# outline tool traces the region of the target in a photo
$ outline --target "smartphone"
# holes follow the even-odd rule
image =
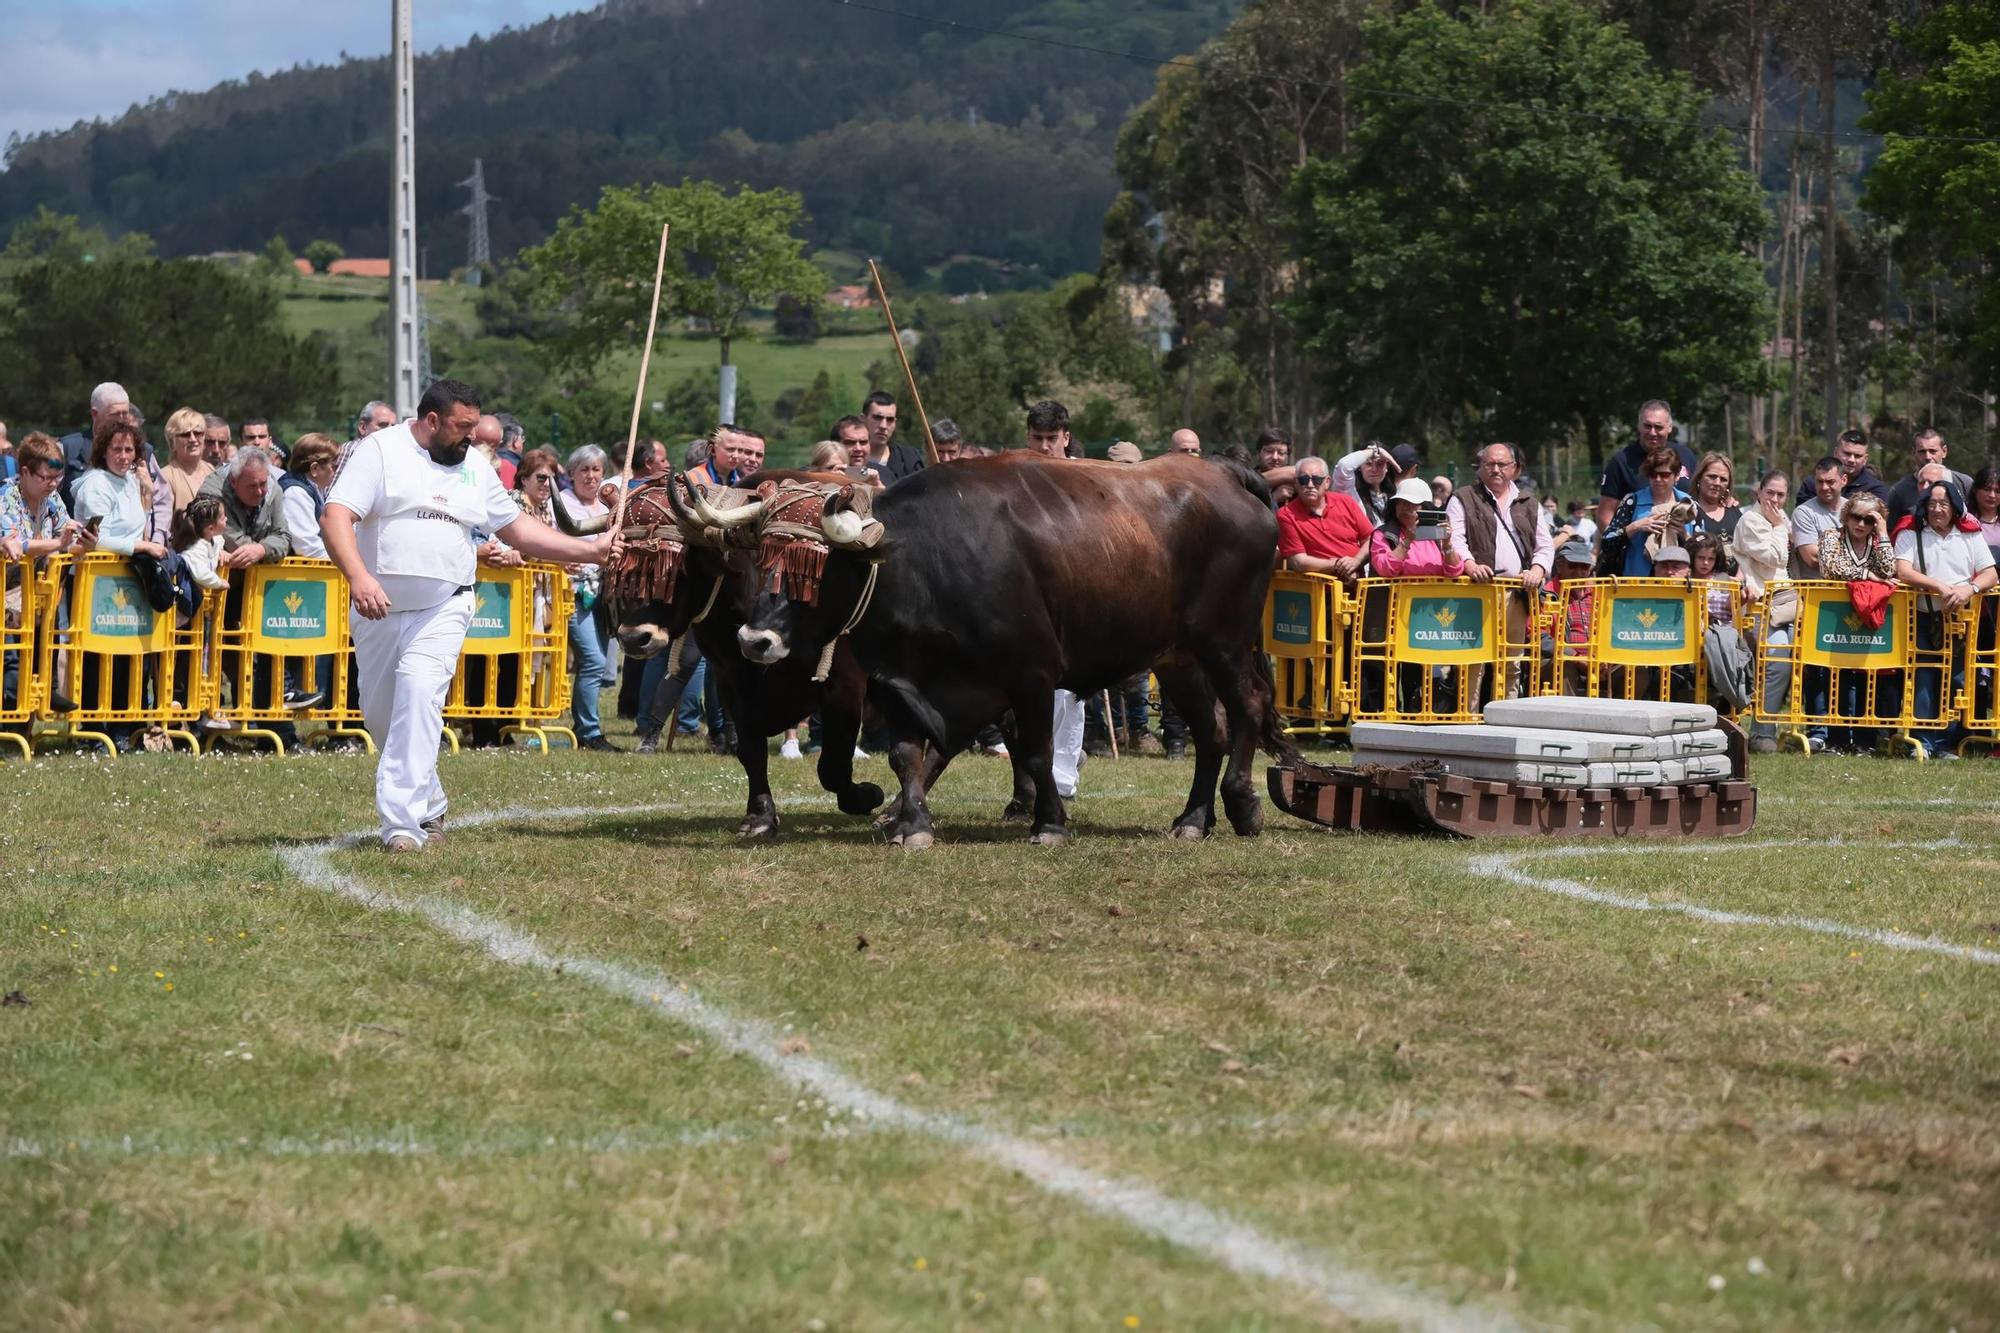
[[[94,515],[87,520],[85,524],[86,529],[94,536],[98,534],[101,528],[102,520],[103,515]]]

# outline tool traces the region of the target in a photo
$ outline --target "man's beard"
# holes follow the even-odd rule
[[[452,467],[461,464],[467,455],[469,440],[461,441],[453,445],[448,445],[435,440],[425,448],[433,462],[441,466]]]

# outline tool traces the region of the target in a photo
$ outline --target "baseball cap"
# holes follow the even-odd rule
[[[1564,543],[1555,553],[1558,560],[1587,565],[1594,563],[1594,552],[1590,543],[1582,538],[1572,538]]]
[[[1407,472],[1419,465],[1420,457],[1417,448],[1410,443],[1402,443],[1393,447],[1389,452],[1399,471]]]
[[[1399,483],[1392,495],[1392,499],[1403,500],[1421,508],[1433,506],[1434,497],[1429,484],[1418,478],[1410,478]]]
[[[1652,558],[1655,565],[1665,562],[1674,561],[1691,564],[1691,557],[1688,551],[1677,544],[1661,546]]]
[[[1107,455],[1109,461],[1124,463],[1137,463],[1142,461],[1143,455],[1138,445],[1128,441],[1118,441],[1111,446]]]

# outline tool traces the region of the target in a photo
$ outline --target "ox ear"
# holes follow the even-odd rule
[[[760,483],[755,489],[754,494],[764,501],[768,502],[776,496],[778,488],[776,482],[767,480]]]
[[[867,519],[872,513],[872,501],[876,490],[872,486],[848,484],[843,486],[828,498],[824,512],[848,511]]]

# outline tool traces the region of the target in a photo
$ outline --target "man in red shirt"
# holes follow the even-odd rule
[[[1299,495],[1276,511],[1279,528],[1278,554],[1288,569],[1332,574],[1346,581],[1353,581],[1362,567],[1373,527],[1353,494],[1329,491],[1329,470],[1326,460],[1310,455],[1297,463],[1294,476]]]

